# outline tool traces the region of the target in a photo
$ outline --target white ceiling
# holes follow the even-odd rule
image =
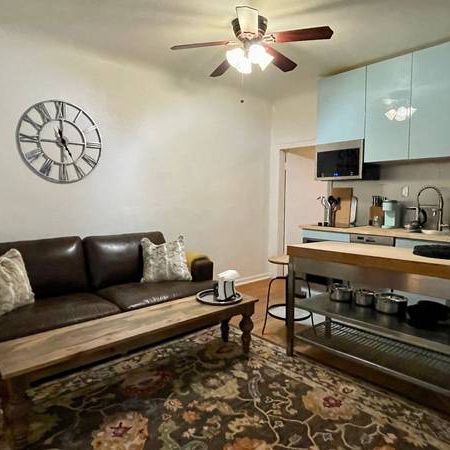
[[[287,95],[307,77],[329,74],[450,39],[450,0],[258,0],[250,1],[226,0],[0,0],[0,27],[4,32],[13,31],[37,33],[70,45],[80,46],[98,53],[130,60],[147,65],[156,65],[178,76],[188,77],[203,82],[239,84],[239,76],[231,69],[223,77],[208,81],[208,75],[224,58],[224,49],[220,47],[173,52],[168,48],[175,44],[233,38],[230,22],[235,15],[234,7],[239,4],[248,4],[257,8],[269,19],[269,32],[314,26],[329,25],[336,32],[330,41],[277,44],[276,48],[300,64],[295,71],[285,74],[272,66],[263,73],[255,73],[246,78],[246,83],[259,91],[275,96]]]

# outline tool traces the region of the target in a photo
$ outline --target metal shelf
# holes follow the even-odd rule
[[[363,307],[350,303],[346,303],[330,301],[329,294],[322,294],[306,299],[296,299],[295,306],[311,312],[335,319],[354,328],[359,329],[363,332],[368,331],[387,338],[444,354],[450,357],[450,324],[445,324],[441,325],[434,330],[425,330],[416,328],[408,324],[406,320],[397,317],[380,313],[369,307]]]
[[[426,388],[445,395],[450,395],[450,357],[444,354],[421,348],[401,342],[373,333],[352,327],[341,323],[337,323],[330,320],[308,329],[295,335],[297,338],[305,342],[318,346],[338,355],[377,369]]]

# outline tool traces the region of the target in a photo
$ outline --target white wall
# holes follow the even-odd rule
[[[298,87],[297,91],[290,96],[275,101],[272,108],[272,138],[270,162],[269,230],[269,254],[277,254],[283,250],[280,238],[282,234],[283,221],[281,220],[280,195],[282,170],[280,166],[282,162],[280,152],[284,149],[314,145],[316,138],[317,104],[317,78],[311,78]]]
[[[200,79],[197,84],[152,69],[104,59],[81,50],[62,46],[30,36],[3,34],[0,43],[0,102],[1,108],[0,131],[0,203],[1,207],[0,241],[70,235],[86,235],[129,232],[145,230],[162,230],[168,238],[175,238],[179,232],[185,234],[188,247],[208,253],[216,263],[216,271],[236,267],[244,277],[266,272],[268,228],[268,192],[271,109],[266,101],[251,96],[241,105],[239,92],[225,87],[216,80]],[[15,129],[22,112],[36,102],[51,98],[63,99],[84,108],[99,125],[104,141],[104,149],[99,166],[83,181],[70,185],[53,184],[36,176],[23,163],[16,148]]]
[[[298,147],[300,142],[306,145],[309,143],[315,143],[316,135],[317,110],[318,88],[318,81],[315,77],[304,81],[290,96],[276,100],[273,105],[272,136],[272,146],[280,146],[285,148]]]

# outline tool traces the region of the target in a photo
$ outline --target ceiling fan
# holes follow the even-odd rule
[[[237,41],[225,40],[172,46],[170,50],[179,50],[206,47],[219,46],[234,47],[226,52],[226,58],[209,76],[217,77],[222,75],[232,66],[245,75],[252,72],[252,64],[258,65],[263,71],[271,63],[284,72],[288,72],[298,67],[295,62],[273,48],[268,44],[314,40],[331,39],[334,30],[327,26],[300,29],[278,32],[266,33],[268,21],[266,17],[259,15],[258,10],[247,6],[237,6],[236,10],[237,16],[231,23]]]

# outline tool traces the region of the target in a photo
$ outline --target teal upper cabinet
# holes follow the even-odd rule
[[[450,42],[438,46],[415,52],[413,56],[412,101],[412,105],[416,110],[412,116],[411,121],[410,146],[410,159],[445,157],[450,157]]]
[[[365,149],[364,162],[374,162],[404,160],[408,158],[410,122],[411,82],[412,54],[402,56],[367,66],[366,116]]]
[[[360,139],[364,139],[365,104],[366,68],[365,67],[322,79],[319,86],[319,111],[317,135],[317,143],[321,144]]]

